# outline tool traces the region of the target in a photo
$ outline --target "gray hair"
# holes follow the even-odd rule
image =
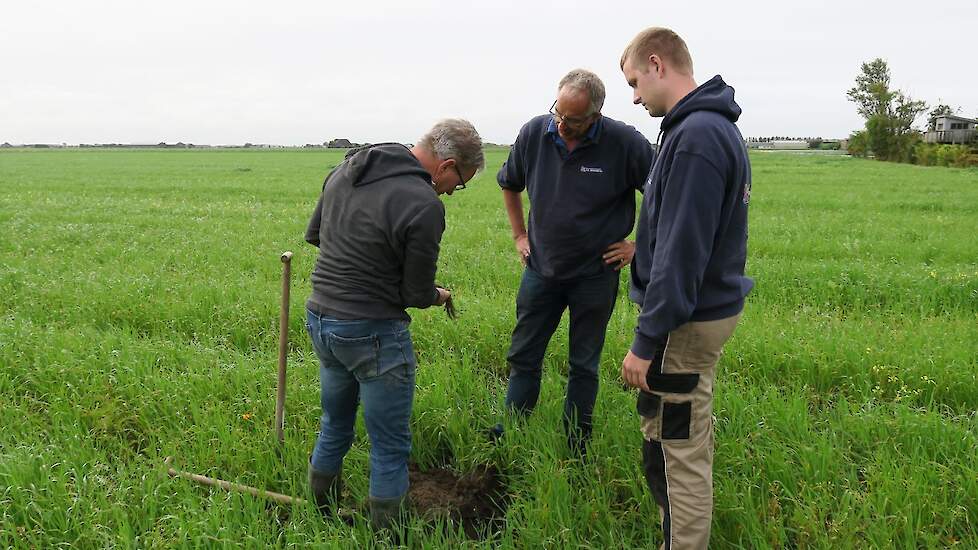
[[[577,90],[587,93],[590,100],[590,103],[588,115],[600,113],[604,103],[606,94],[604,85],[600,78],[594,73],[585,69],[574,69],[567,73],[560,81],[558,87],[558,92],[566,86],[571,88]]]
[[[463,119],[445,119],[436,123],[419,141],[419,145],[430,151],[440,160],[454,159],[462,172],[471,170],[479,171],[484,168],[484,157],[481,137],[471,123]]]

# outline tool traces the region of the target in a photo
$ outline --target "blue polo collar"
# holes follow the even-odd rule
[[[585,140],[589,142],[597,142],[602,124],[603,116],[599,116],[598,120],[593,123],[589,128],[585,136]],[[561,146],[565,151],[567,148],[566,143],[560,136],[555,123],[553,117],[550,117],[546,133],[551,135],[557,145]]]

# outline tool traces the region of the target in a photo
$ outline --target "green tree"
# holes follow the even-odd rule
[[[852,132],[849,138],[847,148],[849,154],[859,157],[865,157],[867,154],[867,132],[864,130]]]
[[[848,99],[857,104],[857,110],[866,120],[866,145],[879,160],[910,161],[913,156],[913,144],[918,133],[913,127],[914,122],[927,108],[926,102],[914,100],[899,90],[891,90],[890,85],[891,76],[886,60],[879,58],[861,65],[861,72],[856,78],[856,85],[847,92]]]
[[[894,94],[889,90],[891,75],[887,64],[881,57],[870,62],[861,64],[861,73],[856,78],[856,86],[850,89],[847,94],[850,101],[856,102],[859,114],[868,120],[873,116],[886,114]]]

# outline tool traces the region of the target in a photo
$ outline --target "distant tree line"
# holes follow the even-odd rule
[[[825,140],[821,136],[815,137],[766,136],[764,137],[750,137],[745,140],[748,143],[755,143],[788,142],[806,142],[808,149],[836,150],[840,149],[842,144],[837,140]]]
[[[752,142],[757,142],[759,143],[775,141],[811,141],[815,140],[822,141],[822,137],[799,137],[777,136],[773,136],[769,137],[751,137],[747,138],[747,141]]]

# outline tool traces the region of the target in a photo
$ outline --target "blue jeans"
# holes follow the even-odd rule
[[[531,413],[539,396],[543,359],[549,342],[559,323],[563,311],[569,308],[570,316],[569,336],[568,381],[564,406],[563,421],[569,444],[574,448],[580,448],[590,437],[592,426],[592,414],[598,390],[600,358],[605,339],[606,329],[616,301],[619,285],[619,271],[608,270],[595,276],[578,278],[564,281],[545,278],[527,266],[524,272],[517,298],[517,323],[512,334],[511,346],[506,359],[511,370],[505,403],[508,410],[524,415]]]
[[[363,404],[365,425],[371,442],[369,496],[373,498],[394,498],[406,495],[409,483],[407,462],[411,447],[410,419],[415,385],[416,362],[407,321],[362,319],[356,320],[338,320],[307,310],[307,328],[320,363],[321,399],[322,412],[320,433],[312,454],[311,463],[314,469],[325,474],[337,474],[353,441],[358,402]]]

